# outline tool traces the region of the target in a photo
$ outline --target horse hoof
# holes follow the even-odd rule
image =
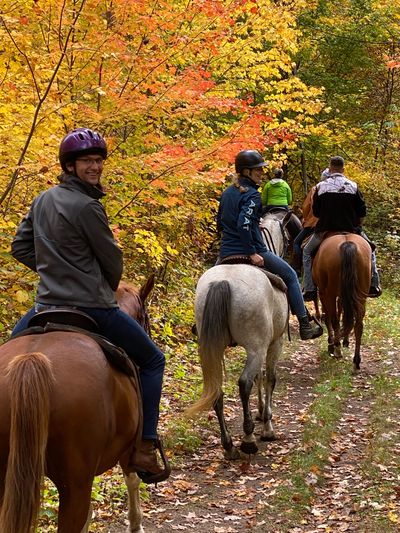
[[[331,355],[335,354],[334,353],[334,345],[332,344],[333,345],[328,345],[328,353]]]
[[[264,434],[266,435],[261,435],[260,440],[265,442],[266,441],[272,442],[273,441],[277,440],[277,436],[276,438],[275,434]]]
[[[224,454],[224,458],[228,460],[236,460],[241,459],[241,457],[240,453],[237,448],[233,446],[230,450],[225,450]]]
[[[246,442],[242,441],[240,447],[240,449],[244,454],[249,455],[256,454],[258,451],[258,447],[256,443],[254,442]]]

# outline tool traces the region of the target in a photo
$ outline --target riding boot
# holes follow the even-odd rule
[[[380,286],[380,279],[376,263],[376,256],[375,251],[372,251],[371,258],[371,266],[372,276],[371,283],[368,296],[372,298],[374,298],[378,297],[382,294],[382,290]]]
[[[298,317],[299,323],[299,330],[300,336],[302,340],[308,340],[316,338],[322,335],[323,331],[322,327],[318,324],[314,325],[311,324],[307,315],[303,317]]]
[[[139,448],[136,452],[133,458],[133,466],[136,470],[138,475],[144,483],[155,483],[166,480],[169,476],[171,472],[171,468],[165,455],[161,441],[158,439],[143,439]]]

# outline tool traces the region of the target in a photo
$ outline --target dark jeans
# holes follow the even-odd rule
[[[99,327],[101,334],[108,338],[112,343],[122,348],[133,361],[139,366],[143,400],[143,413],[144,417],[143,432],[143,438],[152,439],[157,438],[157,429],[159,414],[159,405],[161,396],[165,359],[164,355],[136,321],[118,308],[101,309],[97,308],[85,308],[79,307],[78,309],[86,313],[96,321]],[[19,321],[13,329],[12,336],[26,328],[30,318],[36,313],[35,308],[31,308]]]
[[[292,267],[285,261],[271,252],[267,251],[259,254],[263,257],[265,268],[269,271],[280,276],[286,284],[288,291],[288,299],[292,313],[298,318],[306,316],[307,312],[305,307],[300,285],[296,273]]]

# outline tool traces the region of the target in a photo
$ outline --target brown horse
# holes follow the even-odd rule
[[[0,347],[0,532],[5,533],[29,533],[35,529],[41,502],[41,488],[44,475],[51,479],[59,492],[58,533],[85,533],[89,527],[91,490],[94,478],[120,462],[128,488],[130,532],[143,532],[139,496],[139,479],[131,465],[132,456],[141,437],[142,420],[141,395],[137,380],[113,368],[107,361],[102,350],[94,340],[82,333],[56,331],[13,338]],[[147,295],[152,286],[151,281],[139,290],[124,283],[117,291],[117,297],[123,297],[124,305],[134,318],[145,316],[143,296]]]
[[[360,369],[361,356],[360,351],[367,296],[369,291],[371,276],[371,249],[369,244],[359,235],[348,233],[331,235],[323,240],[315,257],[312,270],[313,278],[317,286],[328,332],[328,351],[336,357],[341,357],[341,340],[348,348],[350,332],[354,329],[355,339],[355,349],[353,363],[356,370]]]

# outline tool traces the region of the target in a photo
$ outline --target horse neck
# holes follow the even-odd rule
[[[281,220],[275,216],[267,214],[262,220],[261,225],[262,229],[262,233],[264,241],[268,249],[275,254],[281,257],[283,255],[285,246],[284,229]]]
[[[149,327],[147,314],[145,304],[140,295],[140,291],[134,286],[125,282],[121,282],[116,292],[116,296],[117,302],[121,310],[137,321],[147,331]]]

